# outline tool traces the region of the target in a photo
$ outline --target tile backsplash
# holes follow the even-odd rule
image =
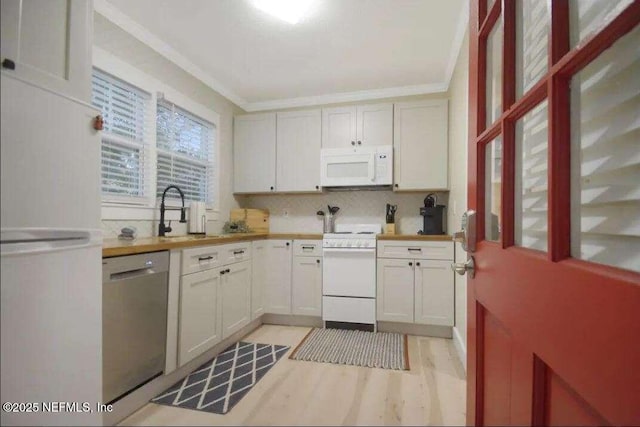
[[[399,205],[396,215],[396,234],[416,234],[422,227],[422,218],[419,214],[419,210],[429,192],[409,193],[396,193],[392,191],[360,191],[351,191],[328,192],[319,194],[255,195],[237,197],[239,203],[242,208],[255,208],[268,209],[270,213],[270,231],[275,233],[282,232],[296,232],[323,233],[323,218],[315,214],[319,210],[327,211],[327,205],[339,206],[340,210],[336,215],[336,224],[345,223],[385,223],[385,209],[387,203]],[[437,204],[447,205],[448,192],[437,192]]]
[[[378,223],[384,226],[385,220],[385,208],[387,203],[398,205],[396,216],[396,234],[416,234],[422,227],[422,218],[418,211],[429,192],[407,193],[396,193],[392,191],[340,191],[315,194],[277,194],[242,196],[235,197],[242,208],[261,208],[270,210],[270,231],[277,233],[282,232],[296,232],[323,233],[323,218],[315,214],[319,210],[327,211],[327,205],[339,206],[340,210],[336,215],[336,224],[345,223]],[[102,228],[105,238],[117,238],[122,228],[132,226],[137,229],[137,237],[148,237],[157,235],[158,220],[102,220]],[[207,230],[209,234],[219,233],[230,212],[221,212],[221,221],[208,221]],[[182,224],[177,221],[172,221],[171,226],[173,230],[170,235],[183,235],[187,233],[187,224]],[[437,192],[437,204],[448,205],[448,192]]]

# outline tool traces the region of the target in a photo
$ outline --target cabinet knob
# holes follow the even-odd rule
[[[363,143],[361,141],[357,141],[357,144],[360,145]]]
[[[225,273],[230,273],[230,269],[228,267],[225,271]]]
[[[351,141],[351,145],[355,146],[355,141]]]
[[[408,263],[409,266],[413,266],[413,263],[411,262]]]
[[[290,242],[286,242],[286,246],[290,246]]]
[[[6,58],[2,60],[2,67],[6,69],[15,70],[15,63],[13,60]]]
[[[420,266],[420,262],[416,262],[416,266]]]
[[[320,262],[319,258],[318,260],[317,258],[316,263],[319,264]]]
[[[319,188],[318,184],[317,186],[316,184],[315,189],[318,190]]]
[[[398,188],[399,186],[399,184],[395,184],[395,188]]]
[[[221,275],[225,274],[225,270],[221,270],[220,273]]]
[[[271,190],[273,191],[274,190],[274,186],[271,186],[270,189]]]

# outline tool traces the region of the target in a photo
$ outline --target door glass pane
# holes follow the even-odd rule
[[[547,71],[548,55],[548,35],[550,31],[550,2],[537,0],[518,0],[516,8],[516,91],[518,99],[538,82]]]
[[[542,251],[547,251],[547,212],[548,208],[547,199],[548,185],[547,181],[548,167],[547,159],[548,147],[548,131],[547,102],[546,100],[528,113],[516,123],[516,143],[515,150],[516,154],[515,177],[515,244],[521,246]]]
[[[487,40],[487,55],[486,62],[487,66],[486,81],[486,127],[488,127],[500,117],[502,108],[502,58],[503,30],[502,19],[498,19],[490,33]]]
[[[598,31],[602,29],[625,9],[634,0],[573,0],[569,2],[570,8],[570,25],[571,29],[570,34],[571,46],[574,47],[578,45],[584,40]]]
[[[500,136],[487,144],[485,152],[485,240],[500,241],[501,211],[501,179],[502,157],[502,141]]]
[[[636,271],[640,271],[640,80],[640,25],[622,38],[574,77],[571,85],[572,157],[572,257]]]

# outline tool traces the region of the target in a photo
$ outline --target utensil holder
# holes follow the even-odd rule
[[[394,235],[396,234],[395,227],[395,223],[389,223],[385,224],[385,232],[384,234]]]
[[[325,214],[324,219],[324,223],[323,232],[326,233],[333,233],[334,231],[335,222],[335,218],[333,215],[329,214]]]

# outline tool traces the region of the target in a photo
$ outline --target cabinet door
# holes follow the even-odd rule
[[[447,100],[428,101],[400,103],[395,104],[394,121],[394,189],[401,191],[447,189],[448,185],[448,104]]]
[[[254,320],[264,313],[264,308],[263,299],[265,275],[266,271],[267,243],[266,239],[252,242],[252,274],[251,297],[251,320]]]
[[[356,106],[350,106],[348,107],[341,107],[322,109],[322,148],[347,148],[356,145]]]
[[[291,290],[292,240],[267,240],[266,265],[267,266],[264,277],[264,309],[265,313],[281,314],[291,314]]]
[[[450,261],[418,260],[415,267],[415,323],[435,325],[454,326],[454,277],[450,267]]]
[[[393,145],[393,104],[374,104],[370,105],[357,106],[357,145],[366,146]]]
[[[223,273],[221,273],[222,317],[222,339],[226,338],[238,331],[243,327],[249,324],[251,317],[251,261],[244,261],[233,265],[223,266]]]
[[[15,70],[3,69],[37,85],[86,102],[90,102],[90,86],[93,9],[92,2],[84,0],[1,0],[1,60],[12,60],[15,64]]]
[[[234,193],[258,193],[275,191],[276,179],[276,117],[275,113],[235,116],[234,122]]]
[[[413,323],[414,319],[414,267],[415,261],[408,259],[377,259],[377,320],[382,321],[387,321]]]
[[[311,110],[307,111],[301,111],[277,113],[277,136],[276,141],[277,151],[277,167],[276,190],[280,192],[305,192],[320,191],[320,159],[321,137],[321,110]]]
[[[308,257],[298,256],[293,258],[292,285],[292,313],[298,315],[321,316],[322,310],[322,259],[319,257]]]
[[[180,288],[179,332],[179,366],[183,365],[211,348],[221,340],[221,314],[220,279],[219,270],[217,269],[182,276]]]

